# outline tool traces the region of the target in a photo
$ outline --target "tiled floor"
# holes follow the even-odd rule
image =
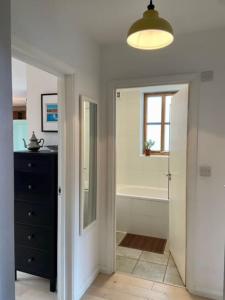
[[[184,286],[175,264],[173,259],[170,253],[167,244],[164,254],[159,254],[132,249],[118,246],[126,234],[127,233],[117,232],[117,271],[120,272],[132,274],[135,276],[148,280],[179,286]]]
[[[56,293],[51,293],[49,290],[49,280],[42,279],[42,278],[23,273],[19,272],[17,272],[17,276],[18,280],[17,280],[15,285],[16,291],[16,300],[57,300],[57,296]]]

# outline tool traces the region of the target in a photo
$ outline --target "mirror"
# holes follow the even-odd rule
[[[80,190],[80,204],[81,210],[80,214],[81,226],[81,232],[90,225],[96,220],[97,203],[97,104],[94,103],[89,99],[85,97],[81,97],[80,106],[81,136],[80,163],[81,161],[80,180],[81,185]]]

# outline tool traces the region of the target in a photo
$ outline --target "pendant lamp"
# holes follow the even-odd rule
[[[127,42],[131,47],[143,50],[154,50],[166,47],[170,45],[174,40],[173,29],[169,22],[164,19],[160,17],[158,11],[156,11],[154,6],[152,0],[151,0],[147,11],[144,12],[143,17],[134,23],[129,30],[127,38]]]

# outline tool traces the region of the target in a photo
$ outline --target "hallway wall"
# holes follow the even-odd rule
[[[0,169],[2,173],[0,175],[0,189],[1,193],[0,204],[0,281],[0,299],[15,300],[14,273],[14,204],[13,171],[13,142],[12,127],[13,123],[12,118],[12,94],[11,71],[11,59],[10,28],[10,1],[6,0],[1,0],[0,19],[0,96],[0,118],[1,122],[0,139]]]
[[[209,165],[212,169],[212,177],[202,177],[198,176],[197,185],[197,195],[195,203],[195,211],[191,212],[194,231],[192,233],[195,242],[191,245],[194,268],[192,276],[192,284],[191,289],[200,294],[207,295],[212,298],[222,299],[223,290],[224,266],[224,247],[225,225],[224,210],[225,212],[225,191],[224,187],[225,179],[225,120],[224,116],[225,108],[224,94],[225,76],[225,62],[224,58],[225,48],[225,40],[220,37],[224,36],[225,29],[213,30],[210,32],[199,32],[177,36],[173,45],[167,48],[158,51],[148,52],[144,52],[133,49],[125,45],[112,45],[104,47],[103,56],[103,63],[102,86],[107,87],[112,80],[143,78],[147,78],[161,76],[194,73],[200,73],[211,69],[214,73],[214,77],[212,81],[205,81],[200,84],[200,100],[198,134],[198,168],[203,165]],[[107,223],[107,217],[103,216],[102,221],[102,229]],[[106,101],[108,92],[106,88],[103,92],[103,97]],[[102,264],[106,264],[103,255]],[[110,158],[105,157],[106,163]],[[102,249],[106,246],[102,242]],[[108,101],[112,101],[111,97]],[[105,120],[107,123],[107,115]]]

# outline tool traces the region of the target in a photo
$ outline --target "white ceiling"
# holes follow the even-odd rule
[[[150,1],[144,0],[66,0],[66,6],[62,0],[62,9],[67,11],[71,18],[74,18],[74,22],[81,27],[96,40],[102,44],[107,44],[123,42],[125,41],[127,32],[129,27],[133,22],[141,17],[149,2]],[[190,32],[201,31],[217,28],[225,27],[225,0],[155,0],[156,9],[159,10],[161,16],[169,20],[174,28],[175,34],[190,33]]]
[[[26,64],[20,61],[13,58],[12,61],[12,80],[13,100],[13,105],[18,106],[25,105],[26,103],[27,83]]]

